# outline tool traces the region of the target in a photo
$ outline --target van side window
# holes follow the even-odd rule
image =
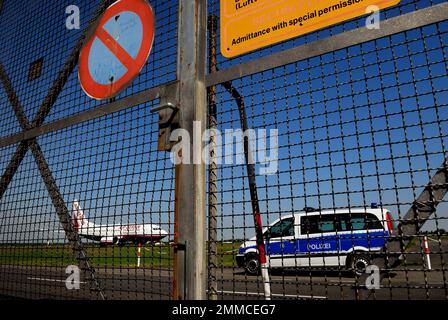
[[[341,221],[345,220],[346,225],[348,225],[348,229],[342,231],[351,231],[364,230],[383,229],[383,226],[381,222],[375,215],[368,213],[354,213],[348,214],[341,215]]]
[[[301,217],[301,235],[306,235],[316,233],[318,233],[318,226],[317,228],[318,221],[318,216],[313,216],[309,217]]]
[[[342,215],[338,215],[338,231],[350,231],[350,222],[349,215],[347,214],[340,214]]]
[[[381,222],[378,218],[378,217],[372,214],[367,214],[366,219],[366,225],[367,229],[384,229],[384,228]]]
[[[366,229],[365,226],[365,220],[363,216],[358,214],[355,215],[351,215],[350,223],[351,225],[351,229],[354,230],[362,230]]]
[[[270,228],[268,234],[269,238],[278,238],[283,237],[294,236],[294,218],[288,218],[282,220],[278,222]]]
[[[336,230],[335,218],[334,215],[330,215],[320,216],[316,215],[316,216],[301,217],[301,234],[303,235],[320,233],[335,232]]]

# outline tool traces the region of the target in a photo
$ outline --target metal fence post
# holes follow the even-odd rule
[[[205,165],[202,160],[200,164],[193,164],[194,154],[201,160],[202,148],[195,146],[198,150],[193,149],[194,135],[201,137],[206,127],[206,90],[205,83],[206,49],[207,0],[179,0],[178,46],[178,77],[180,81],[179,99],[180,103],[180,127],[190,134],[190,160],[188,164],[182,164],[178,175],[180,188],[177,196],[179,209],[178,242],[184,250],[177,250],[177,267],[176,274],[178,299],[201,300],[206,299],[206,253],[205,249],[206,219],[206,192]],[[195,132],[195,121],[200,124],[200,132]]]
[[[208,190],[208,213],[209,217],[208,232],[208,296],[210,300],[217,300],[217,296],[218,286],[216,273],[218,264],[217,249],[217,179],[217,145],[215,133],[210,137],[210,159],[208,173],[209,173]],[[217,61],[216,57],[217,39],[217,24],[218,18],[214,15],[208,16],[209,46],[209,73],[217,72]],[[216,86],[212,86],[208,88],[208,108],[209,112],[208,119],[208,126],[209,130],[217,130],[217,107]]]

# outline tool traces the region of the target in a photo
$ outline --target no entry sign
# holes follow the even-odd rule
[[[146,0],[120,0],[109,7],[101,17],[95,29],[87,40],[80,54],[78,75],[81,86],[87,95],[98,100],[111,98],[125,89],[140,72],[147,60],[151,51],[154,39],[154,23],[155,19],[153,9]]]

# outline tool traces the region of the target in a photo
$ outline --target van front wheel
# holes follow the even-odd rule
[[[246,272],[252,275],[258,275],[260,272],[260,265],[258,255],[254,254],[247,254],[245,257],[245,268]]]
[[[370,259],[368,255],[356,253],[349,257],[348,266],[351,271],[357,276],[361,276],[362,275],[366,272],[366,268],[370,265]]]

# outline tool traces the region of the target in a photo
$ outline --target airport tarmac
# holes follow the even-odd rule
[[[448,277],[448,272],[415,270],[415,271],[399,271],[388,275],[383,279],[379,290],[371,291],[361,288],[354,277],[334,272],[303,271],[271,274],[272,299],[328,299],[332,300],[375,299],[387,300],[432,299],[446,299],[448,295],[448,289],[446,285]],[[0,266],[0,292],[4,297],[13,296],[18,298],[41,299],[100,299],[99,292],[91,291],[89,284],[82,277],[79,284],[80,290],[67,290],[66,285],[65,267],[29,267],[7,266]],[[118,269],[103,268],[96,270],[96,275],[108,299],[147,299],[151,300],[166,299],[171,298],[172,278],[172,272],[167,270],[124,268]],[[247,275],[239,269],[228,268],[217,271],[218,289],[219,299],[263,299],[263,285],[261,277]]]

